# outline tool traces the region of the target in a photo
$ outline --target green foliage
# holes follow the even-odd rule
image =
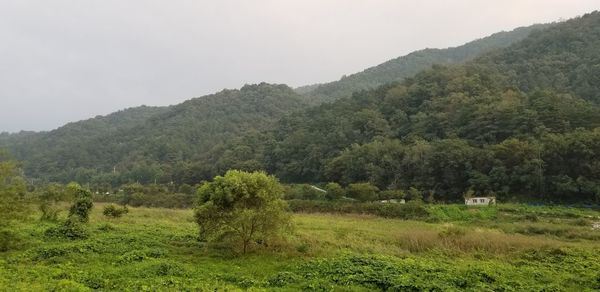
[[[423,199],[423,195],[421,191],[413,187],[411,187],[407,192],[406,198],[409,200],[414,201],[422,201]]]
[[[0,252],[6,251],[17,246],[20,240],[14,231],[16,222],[24,218],[28,215],[26,194],[27,190],[24,179],[19,176],[19,170],[15,161],[7,160],[8,156],[0,148],[0,238]]]
[[[16,233],[12,230],[5,227],[1,227],[0,230],[0,252],[4,252],[17,248],[21,240],[20,239]]]
[[[41,193],[38,197],[39,203],[39,209],[41,214],[40,220],[45,221],[57,221],[60,211],[59,202],[65,199],[64,191],[61,185],[57,184],[50,184],[45,186]]]
[[[22,221],[14,230],[23,241],[17,249],[13,249],[0,257],[0,288],[14,291],[79,290],[139,291],[150,290],[185,291],[210,291],[267,290],[296,291],[322,289],[338,291],[407,290],[476,290],[537,291],[546,289],[576,291],[597,290],[600,262],[596,246],[599,234],[588,226],[578,226],[577,220],[583,218],[596,222],[600,217],[599,211],[555,206],[499,205],[495,207],[469,208],[458,205],[419,205],[430,212],[452,214],[438,223],[432,222],[428,217],[407,221],[370,216],[320,214],[296,214],[292,216],[297,231],[288,237],[289,243],[272,250],[260,250],[244,256],[232,257],[222,250],[202,249],[198,242],[192,210],[173,210],[161,208],[133,208],[126,221],[112,220],[102,215],[102,207],[93,209],[90,222],[86,227],[89,236],[84,240],[68,240],[64,237],[39,237],[50,223],[36,220]],[[526,214],[537,214],[539,222],[520,222]],[[343,204],[349,202],[320,200],[306,202],[324,204]],[[355,203],[365,205],[402,206],[400,204]]]
[[[412,201],[405,204],[395,203],[363,202],[322,201],[296,200],[290,200],[288,203],[291,210],[295,212],[316,213],[329,213],[352,214],[368,214],[388,218],[392,218],[416,220],[428,220],[430,214],[425,205],[417,201]]]
[[[195,210],[196,219],[200,229],[200,239],[211,242],[219,242],[230,239],[241,248],[243,253],[247,252],[249,247],[254,244],[268,244],[270,240],[281,235],[289,227],[290,221],[289,215],[286,211],[286,204],[282,199],[283,189],[275,177],[269,176],[262,172],[229,171],[223,176],[216,176],[212,182],[206,183],[198,190],[198,205]]]
[[[379,199],[382,200],[400,200],[406,198],[406,194],[404,191],[400,190],[385,190],[380,192],[379,193]]]
[[[85,239],[89,237],[89,234],[83,225],[79,218],[74,217],[70,217],[59,225],[46,230],[45,235],[48,237],[69,239],[72,240]]]
[[[347,187],[346,191],[349,197],[358,200],[362,202],[367,202],[374,201],[378,199],[378,195],[379,189],[375,186],[369,183],[354,183],[356,184],[351,184]]]
[[[285,199],[296,199],[315,200],[319,200],[325,198],[326,194],[310,185],[306,184],[293,184],[295,185],[286,186],[285,191]]]
[[[535,25],[527,27],[521,27],[509,32],[500,32],[487,37],[470,42],[461,46],[444,49],[426,49],[414,52],[404,56],[396,58],[358,73],[343,77],[337,81],[300,88],[296,91],[317,101],[323,100],[330,101],[349,96],[353,93],[375,88],[388,83],[401,81],[431,67],[436,64],[453,64],[468,61],[483,53],[508,46],[524,39],[533,31],[540,30],[549,26],[547,25]]]
[[[109,204],[104,207],[103,211],[103,215],[110,218],[119,218],[128,213],[129,211],[127,207],[128,206],[124,206],[120,208],[119,208],[113,204]]]
[[[329,200],[338,200],[345,196],[345,191],[339,184],[334,182],[329,182],[325,187],[326,193],[325,197]]]
[[[79,222],[86,223],[89,221],[89,215],[91,210],[93,206],[92,196],[90,191],[81,187],[81,186],[76,183],[70,183],[66,188],[66,193],[71,197],[75,199],[69,210],[69,221],[74,220],[78,220]]]
[[[195,200],[195,195],[192,187],[188,185],[179,186],[172,184],[152,184],[144,185],[137,183],[126,184],[118,188],[120,190],[114,194],[105,195],[99,194],[94,196],[94,201],[117,203],[122,205],[154,207],[177,208],[188,208],[192,207]]]
[[[22,177],[19,176],[19,170],[16,163],[14,161],[4,160],[0,160],[0,227],[5,227],[10,226],[11,222],[15,220],[23,217],[26,206],[26,195],[27,191],[25,182]]]
[[[223,145],[233,145],[242,134],[270,129],[277,120],[286,114],[306,107],[305,98],[297,94],[289,86],[262,83],[254,85],[247,85],[238,90],[224,90],[214,94],[192,99],[177,105],[166,107],[141,107],[129,109],[109,115],[66,125],[57,130],[29,135],[17,135],[6,144],[24,164],[24,168],[28,176],[64,183],[71,181],[98,186],[118,186],[123,184],[137,182],[145,184],[155,183],[162,184],[195,185],[231,168],[252,171],[264,168],[261,161],[253,158],[252,152],[258,149],[249,148],[249,142],[244,141],[242,146],[225,150]]]

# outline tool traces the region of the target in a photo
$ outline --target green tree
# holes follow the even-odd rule
[[[369,183],[357,183],[353,184],[350,184],[347,189],[348,196],[358,200],[364,202],[374,201],[378,199],[378,195],[379,189],[375,186]]]
[[[200,239],[209,242],[223,242],[228,241],[241,247],[242,252],[246,253],[252,244],[264,244],[281,235],[290,225],[290,217],[287,211],[287,204],[282,200],[283,188],[274,176],[270,176],[263,172],[254,172],[250,173],[236,170],[230,170],[223,176],[216,176],[213,181],[203,184],[198,191],[198,203],[194,213],[200,229]]]
[[[340,199],[345,196],[345,192],[343,188],[337,183],[333,182],[329,182],[325,187],[326,192],[327,190],[325,197],[329,200],[336,200]]]
[[[419,201],[419,202],[423,200],[423,193],[419,190],[413,187],[410,187],[407,193],[407,199],[411,201]]]
[[[80,222],[85,223],[89,221],[89,214],[93,206],[92,196],[90,191],[81,187],[79,184],[73,182],[67,185],[67,194],[73,198],[74,198],[74,201],[70,208],[69,213],[69,219],[75,219]]]

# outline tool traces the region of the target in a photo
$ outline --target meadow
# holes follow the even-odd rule
[[[295,213],[293,217],[294,231],[289,237],[247,254],[235,254],[224,247],[204,245],[197,240],[198,228],[191,209],[131,208],[126,216],[109,219],[102,215],[103,204],[96,203],[87,226],[88,238],[71,239],[48,236],[46,230],[59,224],[38,220],[39,213],[18,225],[20,243],[14,250],[0,254],[0,291],[80,291],[97,290],[114,291],[235,291],[239,290],[262,291],[292,291],[305,290],[328,291],[371,291],[376,290],[399,291],[480,291],[493,290],[516,291],[591,291],[600,289],[600,231],[592,228],[593,224],[600,221],[600,211],[562,207],[534,207],[522,205],[506,205],[472,208],[456,205],[425,205],[429,215],[418,220],[405,220],[358,214]]]

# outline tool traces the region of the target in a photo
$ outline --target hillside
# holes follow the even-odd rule
[[[239,90],[225,90],[215,94],[189,100],[178,105],[160,108],[143,107],[124,111],[107,116],[70,124],[53,131],[42,133],[25,133],[5,136],[1,143],[10,150],[15,157],[23,161],[26,174],[32,177],[64,182],[71,180],[100,183],[119,184],[121,180],[147,182],[157,181],[171,182],[174,165],[189,161],[232,138],[252,130],[265,130],[270,128],[273,122],[290,112],[303,108],[305,104],[302,97],[285,85],[272,85],[263,83],[258,85],[247,85]]]
[[[244,144],[255,150],[255,155],[237,156],[252,159],[266,157],[267,170],[290,182],[336,181],[344,184],[367,181],[383,189],[407,189],[414,186],[438,200],[451,201],[461,200],[464,193],[497,195],[505,199],[513,197],[534,200],[571,201],[594,201],[600,199],[600,118],[598,70],[600,66],[600,13],[595,12],[534,33],[523,41],[501,50],[489,53],[464,65],[436,66],[400,83],[394,83],[303,111],[282,119],[268,138],[246,138],[231,146],[230,153]],[[255,141],[269,141],[266,145]]]
[[[11,153],[17,157],[22,158],[26,157],[36,159],[43,159],[43,155],[38,151],[62,148],[67,149],[70,147],[83,147],[87,144],[92,143],[96,136],[109,136],[121,131],[142,125],[148,118],[162,112],[166,111],[166,107],[155,107],[141,106],[123,110],[104,116],[99,116],[89,119],[77,122],[70,123],[55,130],[48,132],[41,132],[23,131],[19,133],[9,134],[6,133],[0,134],[0,147],[7,147],[11,149]],[[72,137],[78,137],[75,139],[69,139]]]
[[[71,180],[105,186],[117,186],[126,182],[194,184],[230,169],[265,170],[276,175],[286,182],[338,182],[344,185],[359,182],[368,182],[383,190],[406,190],[413,188],[431,200],[458,201],[465,195],[493,195],[503,199],[573,202],[593,202],[600,199],[600,84],[597,71],[600,66],[600,13],[596,12],[529,33],[522,41],[504,48],[490,51],[464,64],[437,65],[403,81],[390,83],[318,106],[309,108],[307,99],[286,86],[265,84],[246,86],[239,90],[227,90],[156,111],[126,127],[96,126],[96,119],[40,134],[20,133],[20,139],[0,138],[24,164],[26,174],[32,177],[65,182]],[[113,130],[93,130],[104,127]]]
[[[263,131],[271,128],[274,122],[288,113],[305,108],[309,104],[318,103],[351,94],[353,90],[370,87],[409,76],[436,63],[453,63],[472,58],[478,53],[507,45],[525,37],[533,30],[545,27],[544,25],[536,25],[507,32],[501,32],[459,47],[439,50],[429,49],[398,58],[349,77],[337,83],[309,86],[296,90],[302,97],[283,86],[273,86],[265,84],[244,87],[240,90],[226,90],[216,94],[194,99],[172,107],[141,107],[124,110],[104,117],[100,116],[85,121],[75,122],[50,132],[23,132],[16,134],[0,134],[0,147],[8,148],[15,157],[23,161],[28,176],[46,180],[92,182],[99,184],[117,185],[127,181],[195,183],[231,168],[248,169],[262,169],[266,168],[269,153],[256,154],[249,145],[268,143],[273,139]],[[330,88],[337,89],[332,96],[320,96],[322,92],[329,92]],[[229,149],[231,145],[244,144],[236,149]],[[246,141],[231,143],[232,139]]]
[[[526,27],[522,27],[506,32],[500,32],[465,44],[460,46],[443,49],[424,49],[388,61],[360,72],[343,77],[337,81],[327,83],[304,86],[296,89],[298,93],[305,95],[315,101],[330,101],[349,96],[354,92],[371,89],[391,82],[400,81],[430,67],[435,64],[454,64],[466,62],[484,53],[509,46],[526,38],[531,32],[549,27],[551,24],[539,24]]]

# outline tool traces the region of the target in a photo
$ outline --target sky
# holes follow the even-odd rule
[[[164,106],[229,88],[260,82],[285,83],[293,87],[336,80],[345,74],[350,74],[419,49],[457,46],[493,33],[518,27],[567,19],[600,9],[600,0],[455,0],[451,1],[433,0],[406,1],[394,0],[228,0],[211,1],[191,0],[52,0],[3,0],[0,6],[0,131],[16,132],[22,130],[51,130],[67,123],[110,113],[121,109],[142,105]]]

